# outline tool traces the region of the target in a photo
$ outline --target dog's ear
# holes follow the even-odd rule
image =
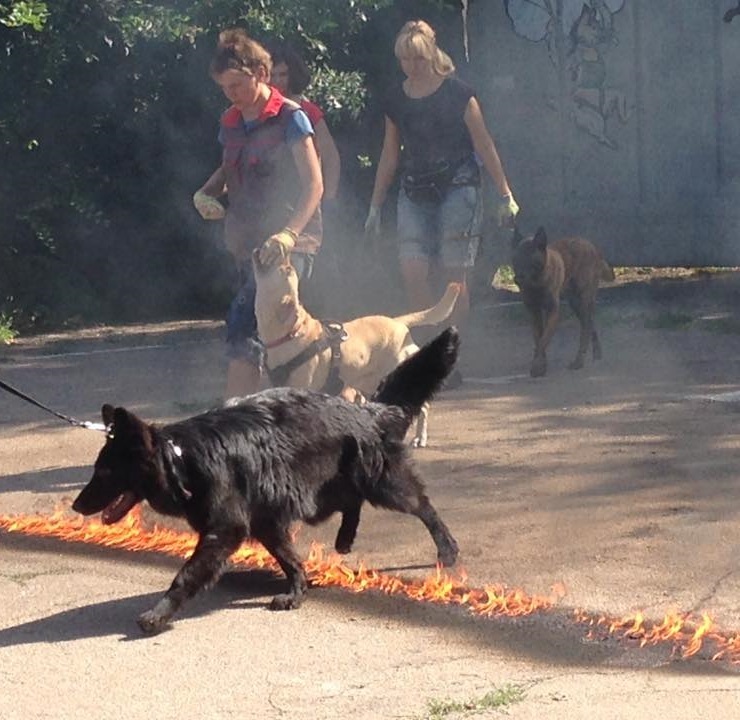
[[[103,422],[107,427],[113,422],[114,410],[113,406],[107,403],[102,406],[101,410],[101,414]]]
[[[138,418],[123,407],[116,407],[113,412],[113,416],[112,421],[117,435],[127,433],[139,423]]]
[[[533,241],[534,246],[539,250],[545,251],[547,246],[547,236],[544,228],[540,226],[537,230],[534,236]]]
[[[286,323],[291,320],[296,309],[296,305],[294,300],[291,296],[287,295],[282,298],[282,299],[276,310],[276,318],[279,323]]]
[[[116,407],[113,412],[112,422],[116,435],[127,434],[142,434],[142,429],[146,427],[146,424],[134,414],[122,407]]]
[[[516,249],[523,239],[523,237],[519,229],[518,225],[515,225],[513,231],[511,239],[511,248]]]
[[[125,438],[125,442],[129,443],[140,444],[148,454],[154,452],[155,439],[152,430],[152,426],[142,420],[134,414],[122,407],[116,407],[113,412],[113,432],[114,438],[118,439]]]

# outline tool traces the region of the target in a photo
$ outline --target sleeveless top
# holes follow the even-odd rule
[[[283,96],[273,87],[267,104],[257,121],[245,124],[240,111],[232,106],[221,116],[219,140],[223,148],[223,166],[227,185],[229,202],[225,222],[226,246],[239,262],[249,261],[253,250],[261,245],[267,238],[283,229],[292,215],[301,192],[299,176],[286,135],[293,113],[300,111],[300,107]],[[321,245],[322,231],[320,207],[319,207],[297,239],[295,251],[315,254]]]
[[[470,98],[475,96],[474,90],[456,77],[452,76],[445,79],[435,93],[421,98],[409,98],[400,84],[390,90],[383,105],[384,112],[399,130],[402,144],[401,171],[421,175],[443,164],[456,168],[468,162],[475,162],[474,148],[464,116]]]

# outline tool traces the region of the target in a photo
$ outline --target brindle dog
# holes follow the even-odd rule
[[[545,376],[547,369],[546,352],[555,330],[559,315],[561,294],[565,296],[580,322],[580,339],[577,353],[569,368],[578,369],[583,367],[586,353],[590,343],[594,361],[602,357],[602,349],[594,322],[596,296],[600,280],[609,281],[614,279],[613,269],[604,261],[599,251],[591,242],[580,237],[567,237],[556,241],[549,245],[545,231],[541,226],[532,237],[524,238],[516,228],[512,237],[513,265],[516,283],[520,289],[523,301],[532,319],[535,347],[529,373],[533,377]]]

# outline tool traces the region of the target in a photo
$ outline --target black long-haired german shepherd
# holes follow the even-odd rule
[[[383,381],[371,401],[362,407],[337,398],[306,390],[277,388],[229,402],[227,406],[161,428],[144,422],[123,408],[103,405],[102,414],[109,436],[95,463],[93,477],[74,501],[72,509],[86,516],[102,511],[102,522],[115,523],[143,499],[160,513],[185,518],[199,535],[197,547],[160,601],[137,619],[143,632],[154,633],[162,630],[185,600],[217,580],[227,560],[246,538],[256,538],[273,555],[288,578],[289,592],[272,598],[270,609],[283,610],[299,607],[307,590],[307,579],[289,534],[290,524],[299,520],[316,525],[337,511],[343,514],[335,545],[338,552],[349,552],[355,537],[363,502],[417,516],[427,527],[437,547],[438,562],[452,566],[458,555],[457,544],[429,501],[406,448],[405,434],[423,404],[430,400],[454,366],[460,341],[455,328],[449,328],[405,361]]]

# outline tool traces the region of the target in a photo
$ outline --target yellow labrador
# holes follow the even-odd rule
[[[299,299],[297,274],[288,259],[284,257],[276,263],[265,264],[260,261],[259,252],[255,251],[253,258],[256,282],[255,312],[259,335],[266,348],[266,367],[273,383],[328,392],[337,392],[350,401],[358,401],[373,394],[382,379],[402,361],[419,349],[408,330],[416,326],[441,324],[451,315],[461,290],[460,284],[450,283],[440,301],[434,307],[392,318],[380,315],[365,316],[343,323],[344,336],[332,342],[331,330],[307,311]],[[428,406],[426,403],[419,416],[413,441],[414,447],[425,447],[427,443]],[[337,381],[331,389],[332,380]]]

